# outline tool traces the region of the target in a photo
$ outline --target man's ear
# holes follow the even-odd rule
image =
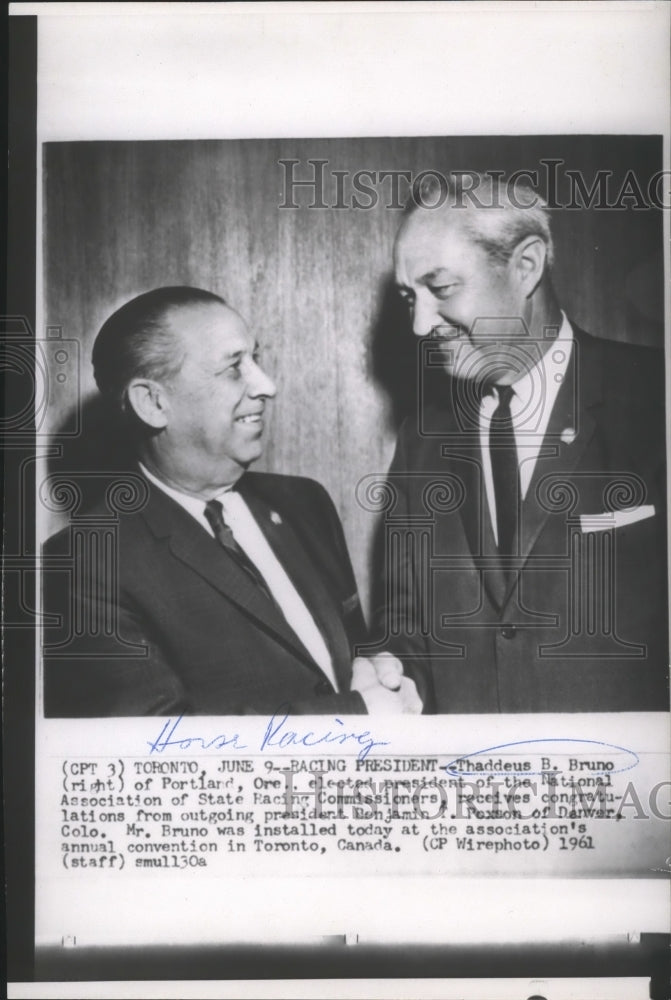
[[[526,297],[530,297],[536,289],[542,278],[545,271],[547,259],[547,245],[541,237],[532,235],[520,241],[514,249],[511,259],[510,264]]]
[[[168,424],[169,402],[164,387],[152,380],[144,378],[134,378],[127,387],[126,394],[128,404],[139,419],[149,426],[158,429],[164,428]]]

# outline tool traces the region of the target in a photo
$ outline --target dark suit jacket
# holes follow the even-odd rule
[[[139,510],[110,516],[109,509],[100,507],[48,541],[44,551],[44,594],[48,623],[44,626],[45,710],[47,717],[118,716],[178,713],[205,714],[271,713],[285,704],[292,713],[360,713],[366,710],[360,694],[350,692],[352,645],[363,638],[365,627],[342,527],[328,494],[318,483],[301,478],[247,472],[237,485],[275,552],[310,609],[330,650],[341,693],[337,693],[273,603],[216,540],[172,499],[148,483],[148,501]]]
[[[461,406],[465,384],[443,379],[443,404],[430,406],[403,426],[388,480],[395,499],[385,518],[386,552],[381,605],[375,628],[383,646],[399,654],[423,692],[426,712],[500,712],[668,710],[668,654],[663,357],[653,350],[595,339],[577,330],[569,368],[554,405],[529,489],[518,513],[516,570],[507,581],[497,558],[482,472],[476,407]],[[589,532],[587,528],[607,525],[602,517],[590,523],[580,517],[633,507],[654,507],[654,515],[624,526]]]

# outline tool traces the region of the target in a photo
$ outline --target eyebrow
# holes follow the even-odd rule
[[[247,352],[247,349],[239,349],[216,358],[216,366],[217,368],[232,361],[236,361],[242,358],[244,354],[249,353],[253,355],[259,351],[260,347],[258,341],[255,341],[251,351]]]
[[[417,279],[417,283],[421,285],[427,285],[445,276],[452,280],[458,280],[456,275],[448,268],[440,267],[428,272]],[[411,286],[404,282],[396,282],[396,287],[400,290],[406,289],[410,290]]]
[[[419,280],[422,284],[427,284],[441,277],[446,275],[449,277],[456,277],[452,271],[448,268],[443,267],[439,267],[423,275]]]

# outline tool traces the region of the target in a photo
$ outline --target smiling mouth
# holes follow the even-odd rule
[[[434,327],[427,339],[443,341],[448,341],[467,340],[467,333],[459,327],[455,326],[444,326],[440,327]]]
[[[258,424],[262,423],[263,419],[263,412],[258,412],[237,417],[235,422],[247,424]]]

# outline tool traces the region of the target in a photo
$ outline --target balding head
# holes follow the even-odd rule
[[[179,313],[194,307],[213,304],[226,307],[225,300],[211,292],[186,286],[169,286],[155,289],[140,295],[128,302],[111,315],[103,325],[94,343],[92,357],[95,380],[101,392],[125,408],[127,387],[134,377],[144,377],[166,382],[180,370],[185,351],[178,335],[179,324],[176,320]]]
[[[120,402],[134,424],[136,453],[152,473],[181,491],[208,499],[235,482],[261,454],[266,401],[275,395],[275,385],[259,365],[258,344],[243,319],[218,296],[200,289],[176,287],[158,289],[140,296],[123,306],[104,324],[94,346],[93,358],[96,377],[100,390]]]

